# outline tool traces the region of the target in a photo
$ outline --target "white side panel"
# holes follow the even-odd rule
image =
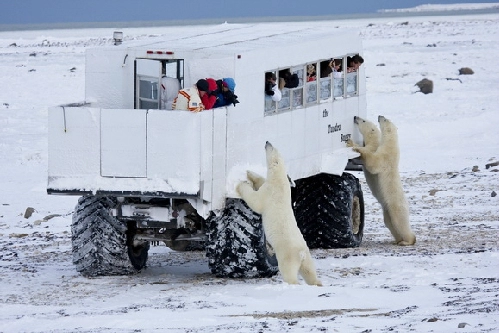
[[[292,150],[289,156],[290,161],[299,159],[306,154],[307,138],[307,133],[304,129],[304,125],[308,117],[314,118],[316,111],[317,106],[307,109],[296,110],[296,112],[292,113],[292,119],[290,127],[287,131],[292,133],[290,137],[294,139]],[[294,135],[295,133],[300,135]]]
[[[48,157],[48,168],[49,184],[51,179],[60,177],[64,177],[69,175],[73,177],[88,176],[98,176],[100,169],[100,110],[81,107],[76,108],[68,107],[54,107],[49,109]]]
[[[357,115],[365,119],[367,118],[367,99],[365,94],[363,94],[358,97],[359,102],[358,106],[359,108],[358,113]],[[356,126],[354,126],[353,135],[353,141],[359,144],[363,144],[363,141],[362,136]]]
[[[346,102],[347,99],[337,99],[332,102],[331,108],[328,108],[328,112],[327,116],[322,118],[323,121],[320,128],[321,136],[320,140],[321,152],[327,152],[344,147],[345,144],[341,145],[341,134],[344,129],[344,119],[347,106]],[[353,123],[353,117],[347,121]]]
[[[315,113],[313,112],[308,113],[304,120],[302,130],[305,131],[305,152],[304,156],[310,156],[317,153],[317,150],[319,146],[321,130],[317,130],[320,128],[320,122],[323,116],[323,112],[316,111]],[[325,104],[322,104],[318,106],[319,109],[323,109]]]
[[[147,172],[148,178],[155,179],[164,179],[174,187],[181,189],[183,188],[190,193],[197,193],[200,189],[201,152],[200,135],[201,119],[200,114],[184,111],[149,110],[147,118]]]
[[[107,48],[105,49],[96,49],[88,50],[86,54],[85,77],[85,100],[93,105],[91,106],[107,109],[134,109],[134,79],[133,74],[134,64],[134,60],[132,56],[127,56],[127,50],[119,48]]]
[[[205,111],[203,112],[211,112],[213,115],[213,152],[212,156],[213,166],[213,174],[212,178],[213,182],[212,187],[213,191],[212,198],[212,202],[213,208],[219,208],[224,207],[225,203],[226,189],[226,182],[227,178],[226,171],[226,149],[227,145],[226,130],[227,121],[226,112],[226,108],[217,108],[217,109]]]
[[[146,110],[129,110],[101,109],[101,175],[104,177],[146,177]]]
[[[227,196],[236,196],[234,191],[238,181],[245,179],[247,169],[266,175],[264,145],[267,140],[271,142],[278,136],[278,131],[274,130],[270,132],[266,131],[266,125],[263,108],[264,102],[264,84],[265,62],[261,60],[266,54],[262,52],[246,52],[234,60],[236,77],[236,87],[235,92],[240,102],[236,107],[228,106],[227,141],[227,172],[228,176],[227,191]]]
[[[318,123],[318,106],[314,106],[306,109],[298,110],[295,112],[291,112],[293,116],[292,121],[292,126],[290,130],[291,135],[287,136],[293,138],[293,150],[289,152],[285,155],[289,175],[292,179],[296,179],[308,176],[309,174],[309,170],[318,170],[317,159],[314,155],[317,156],[318,142],[318,133],[317,129]],[[313,127],[310,126],[314,123]]]
[[[357,126],[356,128],[354,121],[354,116],[359,115],[360,105],[363,99],[355,98],[347,98],[346,103],[346,108],[343,117],[342,122],[344,125],[342,128],[342,134],[341,141],[342,139],[341,146],[345,145],[347,140],[352,137],[353,133],[358,132]],[[365,114],[360,116],[365,118]]]
[[[201,172],[201,199],[211,202],[212,198],[213,184],[212,176],[213,178],[213,112],[209,110],[194,114],[200,118],[199,139],[200,150]]]

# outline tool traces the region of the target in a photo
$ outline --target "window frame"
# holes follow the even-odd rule
[[[153,103],[158,106],[155,108],[145,108],[148,109],[161,109],[161,91],[160,86],[162,77],[166,75],[172,77],[179,79],[181,90],[184,86],[184,75],[185,71],[184,67],[185,63],[185,59],[176,59],[144,58],[136,58],[134,65],[134,109],[142,109],[142,103]],[[158,72],[157,76],[150,74],[143,74],[139,73],[137,62],[142,60],[153,61],[158,61]],[[150,98],[141,96],[141,87],[140,82],[143,80],[152,82],[151,86],[156,85],[156,98]],[[169,64],[176,64],[173,69],[168,70]],[[169,73],[174,72],[176,73]]]
[[[347,73],[347,58],[360,53],[349,53],[342,56],[333,57],[329,59],[322,59],[299,65],[268,70],[264,72],[273,72],[276,76],[278,86],[280,81],[279,72],[289,70],[292,74],[295,73],[299,74],[300,84],[295,88],[285,88],[281,89],[282,99],[278,102],[272,101],[265,96],[264,101],[264,115],[268,116],[290,111],[301,108],[314,106],[330,100],[332,101],[359,96],[359,71]],[[327,77],[321,77],[321,70],[324,62],[328,63],[333,59],[342,59],[341,69],[341,78],[334,78],[331,72]],[[307,71],[308,65],[314,65],[316,70],[316,79],[313,81],[307,81]],[[341,80],[341,94],[335,95],[335,81]],[[348,92],[348,81],[355,76],[354,91]],[[313,90],[311,82],[315,82],[315,99],[309,99],[309,92]],[[329,86],[328,95],[323,98],[324,86]],[[293,103],[297,98],[301,99],[301,103]]]

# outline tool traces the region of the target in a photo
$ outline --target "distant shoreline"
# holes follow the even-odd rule
[[[354,19],[415,17],[422,16],[456,16],[486,14],[495,14],[499,13],[499,8],[487,8],[485,9],[474,9],[431,11],[399,12],[381,12],[365,14],[348,14],[336,15],[314,16],[288,16],[233,18],[221,18],[194,20],[176,20],[154,21],[107,22],[82,22],[60,23],[26,24],[0,24],[0,31],[50,30],[65,29],[121,28],[157,27],[164,26],[202,25],[219,24],[226,22],[231,23],[252,23],[275,22],[295,22],[318,21],[345,20]]]

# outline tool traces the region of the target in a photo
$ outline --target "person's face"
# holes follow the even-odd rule
[[[204,91],[199,91],[199,95],[202,97],[207,93]]]
[[[338,69],[339,71],[340,63],[341,62],[337,61],[334,60],[330,62],[329,65],[332,68],[337,71]]]
[[[353,67],[355,71],[358,70],[361,64],[362,63],[356,62],[358,63],[354,62],[353,65]]]

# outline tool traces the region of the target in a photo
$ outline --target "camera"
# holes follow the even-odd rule
[[[233,92],[229,90],[229,91],[224,92],[224,98],[227,102],[232,103],[235,107],[237,103],[239,103],[240,102],[236,99],[239,98]]]
[[[272,89],[274,85],[272,82],[267,81],[265,85],[265,92],[266,94],[271,96],[274,95],[274,91]]]

